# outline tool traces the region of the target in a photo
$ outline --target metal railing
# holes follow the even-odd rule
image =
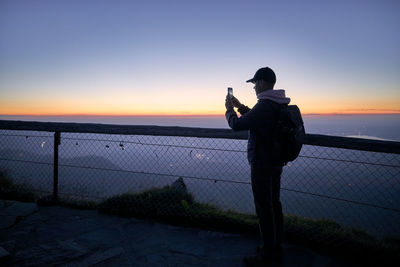
[[[29,187],[40,194],[53,194],[54,198],[65,196],[99,201],[127,192],[135,193],[171,184],[181,177],[187,189],[197,202],[212,204],[224,210],[255,214],[250,182],[250,172],[246,157],[247,133],[221,129],[147,126],[132,126],[89,124],[0,121],[0,171],[6,171],[15,184]],[[400,142],[384,141],[307,134],[303,149],[298,159],[285,167],[282,177],[281,196],[284,213],[317,219],[331,219],[344,225],[363,229],[378,236],[400,235]]]

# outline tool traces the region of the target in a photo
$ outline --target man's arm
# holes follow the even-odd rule
[[[244,106],[244,110],[247,111],[246,113],[239,118],[233,108],[227,110],[225,115],[229,125],[233,130],[248,130],[251,128],[255,128],[262,124],[263,120],[260,119],[264,116],[262,116],[262,111],[259,104],[257,104],[251,109],[243,105]]]

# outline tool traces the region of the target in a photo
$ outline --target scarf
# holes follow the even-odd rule
[[[266,99],[271,100],[279,104],[289,104],[290,102],[290,98],[286,97],[285,92],[286,91],[282,89],[279,89],[275,90],[267,90],[263,91],[256,95],[259,100],[263,100]]]

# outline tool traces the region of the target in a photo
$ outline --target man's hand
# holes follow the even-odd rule
[[[233,96],[231,97],[231,101],[234,107],[239,108],[241,105],[240,101],[236,98]]]
[[[225,105],[226,109],[229,110],[233,109],[234,105],[233,106],[232,98],[228,95],[226,96]]]

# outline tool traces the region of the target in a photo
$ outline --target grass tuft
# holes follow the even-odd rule
[[[178,190],[169,186],[148,190],[138,194],[127,193],[110,198],[99,204],[99,212],[114,214],[126,217],[133,217],[145,219],[152,219],[177,225],[184,226],[197,226],[208,229],[219,230],[244,231],[254,231],[257,227],[256,217],[251,215],[235,213],[230,211],[224,212],[213,206],[206,204],[195,202],[192,195],[182,190]]]
[[[15,200],[23,202],[34,202],[37,197],[37,196],[34,192],[34,191],[30,186],[23,184],[14,184],[11,178],[10,179],[5,171],[0,171],[0,195],[2,199],[11,200]]]

